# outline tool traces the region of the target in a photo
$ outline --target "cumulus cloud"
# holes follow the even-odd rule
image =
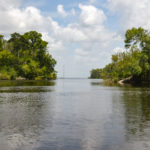
[[[12,0],[14,1],[10,0],[1,0],[0,3],[0,8],[4,10],[5,9],[9,9],[13,7],[19,7],[21,2],[21,0]]]
[[[123,29],[127,29],[133,27],[137,27],[141,26],[145,28],[150,29],[150,22],[149,17],[150,19],[150,14],[149,7],[150,9],[150,4],[149,0],[108,0],[108,5],[110,10],[115,13],[119,14],[120,20],[121,26],[122,24]]]
[[[68,15],[66,11],[64,9],[63,5],[58,5],[57,8],[58,13],[64,17],[66,17]]]
[[[91,5],[85,5],[79,4],[79,8],[81,9],[80,19],[83,24],[86,25],[101,25],[106,19],[106,17],[103,11],[99,9],[98,9],[95,7]]]
[[[45,30],[47,29],[46,25],[48,25],[48,18],[46,18],[42,16],[40,11],[34,7],[28,7],[26,8],[21,10],[21,9],[14,7],[12,7],[12,5],[8,5],[7,3],[8,7],[11,6],[9,9],[0,10],[0,20],[1,18],[0,31],[1,33],[8,34],[16,31],[19,32],[24,32],[28,30],[41,30],[43,28],[44,31],[43,25],[45,28],[46,26]],[[1,7],[3,5],[1,4],[0,4]]]

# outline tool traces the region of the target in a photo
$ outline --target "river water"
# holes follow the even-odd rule
[[[38,81],[40,82],[27,81],[23,82],[9,81],[1,81],[0,84],[0,150],[150,150],[150,87],[139,87],[125,86],[121,87],[113,86],[104,86],[101,80],[75,79],[58,79],[57,81],[45,82]]]

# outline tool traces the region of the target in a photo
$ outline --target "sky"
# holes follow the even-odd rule
[[[4,34],[7,39],[11,33],[17,32],[23,34],[23,33],[31,30],[35,30],[43,34],[43,39],[49,42],[48,48],[48,52],[56,59],[57,63],[55,68],[58,72],[58,77],[83,77],[87,78],[90,74],[90,70],[94,68],[102,68],[107,64],[111,62],[111,55],[117,52],[124,51],[124,35],[126,30],[135,27],[142,27],[150,30],[150,1],[148,0],[79,0],[10,0],[0,0],[0,34]]]

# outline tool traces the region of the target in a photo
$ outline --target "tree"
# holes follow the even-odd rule
[[[135,46],[139,47],[142,52],[146,54],[149,58],[150,60],[150,33],[146,30],[140,27],[141,28],[133,28],[129,30],[126,31],[125,38],[125,47],[128,48],[132,48],[130,47]]]
[[[11,38],[8,40],[9,41],[7,42],[12,44],[12,49],[11,50],[13,54],[19,58],[21,56],[19,54],[22,49],[23,49],[25,44],[24,41],[23,36],[18,33],[14,32],[16,33],[11,34]]]
[[[90,78],[95,79],[100,79],[101,77],[102,69],[92,69],[91,72]]]
[[[114,81],[116,81],[130,77],[133,80],[137,81],[150,80],[150,35],[149,31],[146,30],[140,27],[141,28],[133,28],[129,30],[126,31],[125,36],[125,45],[126,51],[112,55],[112,63],[109,64],[104,67],[101,72],[101,77],[104,79],[110,79]]]
[[[18,76],[24,77],[24,78],[32,80],[37,78],[40,79],[55,79],[56,77],[56,72],[54,68],[56,64],[56,62],[54,58],[47,52],[47,48],[48,42],[42,40],[42,34],[39,33],[35,31],[30,31],[28,32],[27,32],[22,35],[18,33],[13,33],[8,41],[4,40],[2,35],[0,38],[0,78],[4,78],[4,76],[7,76],[7,79],[13,79]]]
[[[1,35],[0,36],[0,51],[4,50],[3,49],[4,42],[3,39],[4,41],[3,37],[5,36]]]
[[[29,50],[31,55],[33,55],[34,59],[35,59],[37,53],[41,53],[42,55],[42,52],[45,53],[47,48],[47,44],[48,44],[47,42],[42,40],[42,34],[39,33],[35,31],[31,31],[26,33],[23,35],[23,36],[27,44],[26,45],[26,49],[27,49]]]

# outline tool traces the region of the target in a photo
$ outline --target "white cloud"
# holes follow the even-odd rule
[[[5,10],[3,9],[9,9],[13,7],[19,7],[19,6],[21,2],[21,0],[12,0],[14,1],[10,0],[1,0],[0,3],[0,9],[1,7],[0,11],[1,9]]]
[[[64,9],[63,5],[58,5],[57,8],[58,13],[64,17],[66,17],[68,15],[66,11]]]
[[[72,65],[73,67],[70,68],[74,68],[76,65],[73,64],[85,64],[80,66],[81,71],[82,70],[86,70],[85,72],[89,73],[89,69],[96,67],[103,67],[111,58],[112,50],[114,46],[117,42],[122,40],[120,36],[114,32],[113,32],[109,30],[105,27],[104,23],[107,19],[107,18],[102,10],[95,7],[91,5],[84,5],[80,4],[79,7],[81,11],[80,15],[79,16],[79,21],[81,22],[71,23],[69,24],[65,27],[60,27],[58,24],[57,31],[55,28],[54,31],[55,31],[54,36],[56,39],[60,40],[64,43],[67,43],[67,47],[75,44],[77,48],[74,50],[71,48],[72,53],[74,52],[74,56],[73,56],[71,61],[69,61],[68,67]],[[72,70],[67,72],[68,75],[73,73],[71,72],[75,73],[75,69],[73,72]],[[71,62],[73,61],[74,63]]]
[[[57,6],[57,10],[58,14],[65,18],[66,17],[71,16],[75,16],[76,14],[76,12],[74,8],[73,8],[69,11],[65,11],[64,6],[60,4]]]
[[[76,55],[75,58],[78,63],[81,64],[88,65],[86,66],[93,64],[94,63],[98,63],[98,58],[94,57],[86,56],[88,57],[83,57],[80,55]]]
[[[33,7],[28,7],[24,9],[14,8],[16,7],[11,7],[10,9],[0,10],[0,20],[1,18],[0,31],[1,33],[8,34],[16,31],[19,32],[24,32],[30,30],[36,30],[38,31],[42,29],[43,30],[45,30],[49,27],[45,26],[48,25],[48,18],[46,18],[42,16],[40,11],[37,9]],[[7,5],[9,6],[8,3]],[[43,28],[44,27],[46,28]]]
[[[69,25],[66,27],[62,27],[56,28],[58,29],[54,31],[54,35],[55,37],[60,39],[64,41],[69,43],[70,42],[79,42],[83,41],[87,39],[86,35],[80,30],[78,28],[71,26],[73,25]]]
[[[81,9],[80,21],[85,25],[101,25],[106,19],[106,17],[103,11],[99,9],[98,9],[95,7],[91,5],[85,5],[79,4],[79,8]]]
[[[150,10],[149,12],[150,5],[150,1],[148,0],[108,0],[109,9],[115,13],[117,13],[118,14],[120,18],[120,22],[124,30],[129,29],[127,28],[137,27],[141,26],[145,28],[150,29]]]
[[[89,52],[79,48],[75,50],[75,53],[80,56],[86,56],[90,53]]]

